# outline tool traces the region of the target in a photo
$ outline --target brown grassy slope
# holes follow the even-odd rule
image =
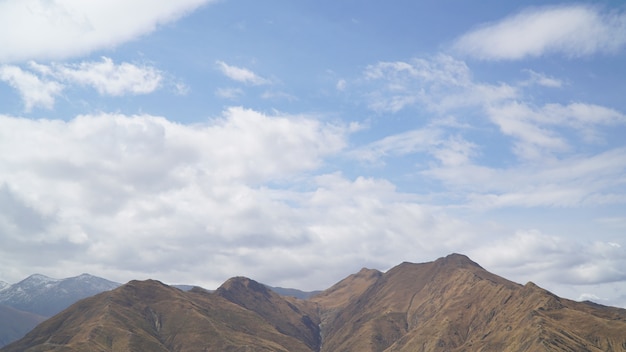
[[[319,326],[320,322],[315,305],[305,301],[280,296],[263,285],[253,280],[243,277],[236,277],[228,280],[216,290],[215,294],[224,298],[246,309],[256,313],[281,333],[295,338],[303,342],[312,350],[318,350],[320,346],[320,335]]]
[[[404,263],[388,271],[359,297],[346,306],[337,317],[333,326],[329,328],[321,351],[548,351],[599,351],[624,350],[626,343],[626,310],[598,306],[561,299],[531,283],[524,286],[509,281],[488,272],[464,256],[455,254],[429,263],[418,264]]]
[[[326,309],[336,309],[345,307],[349,302],[358,297],[383,275],[380,271],[373,269],[362,268],[358,273],[350,275],[329,288],[311,297],[308,300],[319,304]]]
[[[155,281],[133,281],[113,291],[100,294],[77,303],[61,313],[41,324],[23,339],[3,348],[3,352],[18,352],[60,351],[67,352],[132,351],[247,351],[311,351],[304,343],[293,337],[282,334],[257,314],[219,296],[199,290],[184,292]]]
[[[334,330],[334,326],[343,323],[343,320],[336,321],[337,318],[347,305],[358,298],[383,275],[380,271],[372,269],[362,268],[358,273],[350,275],[337,283],[328,289],[308,299],[308,301],[315,303],[318,308],[318,312],[321,322],[321,336],[322,342],[328,339],[328,335],[330,331]]]

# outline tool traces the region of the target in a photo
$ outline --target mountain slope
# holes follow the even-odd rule
[[[30,312],[44,316],[51,316],[59,312],[80,299],[88,297],[101,292],[110,290],[119,286],[120,284],[87,274],[83,274],[79,276],[63,279],[54,279],[38,274],[34,274],[23,280],[6,288],[0,292],[0,304],[10,306],[19,310]]]
[[[306,300],[280,296],[263,285],[244,277],[231,278],[213,293],[196,287],[187,292],[152,281],[133,281],[114,290],[82,300],[56,316],[44,322],[20,340],[0,350],[4,352],[63,351],[67,352],[102,351],[296,351],[320,352],[369,351],[383,352],[452,351],[626,351],[626,310],[584,302],[576,302],[558,297],[532,283],[521,285],[490,273],[463,255],[453,254],[429,263],[403,263],[384,273],[368,268],[351,275],[330,288]]]

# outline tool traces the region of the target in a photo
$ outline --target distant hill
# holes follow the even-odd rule
[[[80,299],[88,297],[101,292],[113,289],[121,285],[120,284],[101,278],[87,274],[83,274],[79,276],[63,279],[55,279],[39,274],[33,274],[27,278],[0,291],[0,304],[6,305],[20,310],[29,312],[44,316],[51,316],[59,312]]]
[[[80,301],[39,325],[22,339],[2,348],[2,352],[66,351],[70,352],[103,351],[316,351],[326,352],[347,351],[383,352],[446,351],[617,351],[626,349],[626,310],[585,302],[576,302],[558,297],[532,283],[520,285],[488,272],[465,256],[453,254],[429,263],[403,263],[384,273],[367,268],[344,279],[330,288],[304,300],[280,295],[251,279],[240,277],[230,279],[213,292],[199,288],[183,291],[156,281],[133,281],[116,289]]]
[[[58,313],[72,304],[79,300],[120,286],[120,284],[87,274],[65,279],[55,279],[39,274],[35,274],[13,285],[6,284],[0,288],[0,347],[5,345],[22,337],[29,331],[45,319]]]
[[[45,320],[47,318],[32,313],[21,311],[9,306],[0,305],[0,347],[17,340],[21,338],[38,324]]]
[[[265,285],[266,287],[280,295],[284,296],[293,297],[300,299],[306,299],[312,296],[321,292],[323,291],[304,291],[296,289],[291,288],[275,287]]]

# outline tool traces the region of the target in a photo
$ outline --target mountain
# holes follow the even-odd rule
[[[626,310],[562,299],[530,283],[523,286],[488,272],[465,256],[454,254],[429,263],[403,263],[382,274],[360,294],[354,296],[339,310],[324,319],[330,323],[322,321],[324,341],[322,351],[607,351],[626,348]],[[333,295],[337,295],[337,300],[346,300],[344,293],[337,291],[324,299],[333,302]],[[333,309],[326,304],[321,304],[322,312]]]
[[[21,311],[11,307],[3,305],[0,305],[0,347],[5,345],[22,337],[38,324],[45,320],[47,318],[32,313]]]
[[[317,305],[304,301],[300,301],[293,298],[281,296],[253,280],[243,277],[231,278],[215,291],[215,294],[224,298],[244,308],[257,314],[272,325],[280,332],[296,338],[301,341],[311,350],[318,350],[321,342],[319,327],[320,322],[317,316]]]
[[[0,291],[1,291],[9,287],[11,285],[8,283],[0,280]]]
[[[55,279],[39,274],[35,274],[15,284],[11,285],[0,291],[0,304],[12,307],[19,310],[33,313],[44,316],[51,316],[58,313],[80,299],[85,298],[104,291],[110,290],[119,286],[120,284],[87,274],[83,274],[79,276],[63,279]]]
[[[242,278],[233,278],[213,293],[196,287],[186,292],[152,280],[144,281],[132,281],[116,289],[80,301],[39,325],[22,339],[5,347],[0,351],[67,351],[77,352],[86,351],[238,351],[311,351],[318,348],[314,345],[309,347],[307,340],[316,336],[316,322],[307,316],[311,303],[287,301],[254,281]]]
[[[243,277],[234,277],[212,292],[197,288],[185,292],[155,281],[133,281],[116,289],[80,301],[39,325],[22,339],[0,350],[4,352],[67,351],[314,351],[318,352],[357,351],[413,352],[422,351],[615,351],[626,349],[626,310],[560,298],[530,282],[524,285],[512,282],[489,272],[465,256],[454,254],[426,263],[403,263],[385,272],[365,268],[306,300],[279,295],[256,281]]]

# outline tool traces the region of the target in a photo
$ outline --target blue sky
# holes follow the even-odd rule
[[[479,6],[465,1],[254,1],[234,0],[134,1],[0,0],[0,207],[0,279],[13,283],[35,272],[55,277],[68,277],[87,272],[121,282],[149,278],[213,288],[231,276],[244,275],[272,285],[320,290],[363,267],[385,270],[403,261],[430,261],[453,252],[466,254],[490,271],[521,283],[532,281],[560,295],[626,307],[626,84],[626,6],[620,1],[570,2],[484,1]]]

